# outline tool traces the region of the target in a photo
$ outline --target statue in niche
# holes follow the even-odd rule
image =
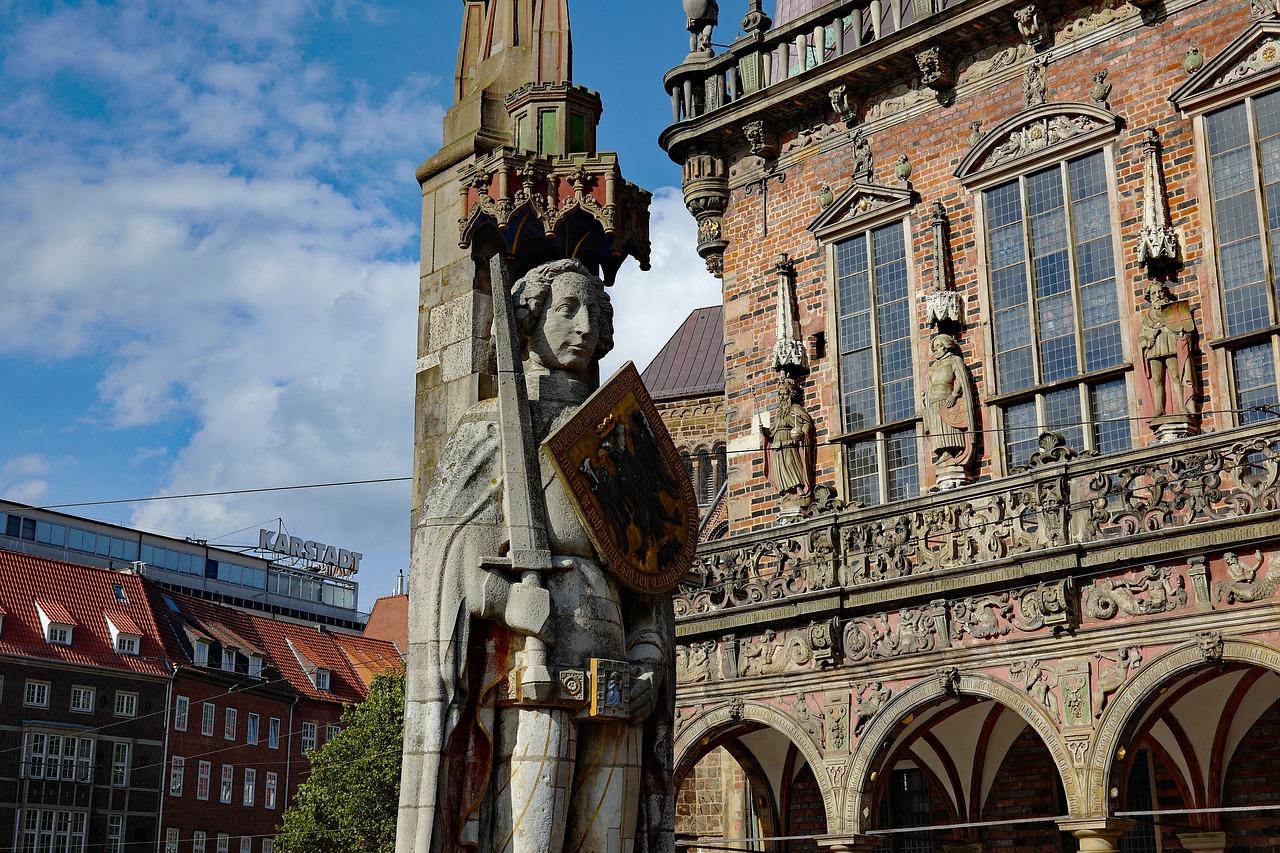
[[[930,346],[934,359],[927,370],[927,385],[924,395],[924,429],[929,437],[939,488],[950,488],[964,483],[967,478],[967,469],[974,461],[976,449],[976,406],[972,380],[953,337],[947,334],[938,334],[932,340]]]
[[[1153,420],[1166,419],[1187,421],[1196,414],[1196,399],[1191,352],[1194,323],[1188,303],[1175,301],[1163,283],[1153,282],[1146,287],[1146,296],[1149,306],[1143,314],[1138,340],[1144,374],[1146,378]]]
[[[713,55],[711,43],[713,29],[718,23],[718,0],[682,0],[687,22],[686,27],[690,34],[690,57],[709,57]]]
[[[765,445],[765,472],[769,481],[781,496],[784,512],[795,514],[800,512],[812,502],[813,490],[814,421],[799,401],[800,388],[793,378],[783,378],[778,385],[778,403],[772,415],[772,423],[770,427],[761,426]]]
[[[669,853],[673,850],[671,742],[674,718],[674,615],[670,593],[629,590],[602,558],[573,504],[576,498],[547,455],[526,452],[575,416],[596,385],[597,361],[613,347],[613,311],[602,281],[575,259],[540,265],[511,287],[497,261],[492,288],[511,291],[507,319],[495,323],[499,357],[499,398],[473,405],[451,434],[424,501],[425,514],[414,533],[413,576],[423,604],[411,613],[405,753],[397,846],[398,853],[453,853],[466,847],[487,853],[559,853],[563,850],[612,850],[621,853]],[[523,439],[508,416],[513,407],[522,409],[531,438]],[[521,524],[544,534],[543,544],[522,542]],[[694,661],[694,678],[701,677],[702,662]]]

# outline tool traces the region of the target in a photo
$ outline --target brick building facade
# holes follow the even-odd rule
[[[664,78],[674,115],[660,142],[683,171],[699,251],[723,281],[728,538],[702,546],[693,581],[677,595],[679,708],[676,754],[682,784],[702,785],[702,761],[739,763],[755,816],[741,825],[767,849],[1186,850],[1273,849],[1280,759],[1269,738],[1280,692],[1275,565],[1280,504],[1278,252],[1275,141],[1280,132],[1280,21],[1274,8],[1241,2],[841,2],[779,3],[776,22],[754,1],[724,52],[698,47]],[[796,437],[766,448],[761,427]]]
[[[48,850],[114,853],[269,853],[283,811],[308,773],[307,751],[338,735],[344,706],[363,700],[373,675],[401,665],[394,643],[260,616],[167,590],[138,573],[80,566],[0,549],[0,846],[28,853]]]

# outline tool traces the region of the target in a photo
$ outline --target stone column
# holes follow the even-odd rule
[[[1057,822],[1061,830],[1073,834],[1078,841],[1080,853],[1117,853],[1119,837],[1134,827],[1134,821],[1114,818],[1095,818],[1091,819],[1068,819]]]
[[[1180,844],[1191,853],[1224,853],[1226,849],[1226,833],[1221,831],[1213,832],[1181,833],[1177,836]]]

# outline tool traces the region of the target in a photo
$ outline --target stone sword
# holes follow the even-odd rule
[[[511,277],[504,256],[498,252],[489,263],[494,319],[494,338],[497,369],[497,389],[504,483],[503,498],[509,541],[509,558],[486,558],[485,566],[504,567],[520,572],[520,583],[527,586],[541,586],[541,573],[553,569],[541,497],[536,490],[541,479],[531,474],[541,470],[510,295]],[[525,635],[524,664],[520,678],[521,698],[528,701],[545,701],[551,698],[553,683],[547,664],[548,645],[537,637]]]

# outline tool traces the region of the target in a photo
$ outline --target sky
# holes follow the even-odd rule
[[[393,591],[398,569],[408,569],[409,487],[407,481],[253,493],[249,490],[411,476],[420,197],[413,169],[439,148],[442,117],[451,100],[462,0],[0,0],[0,454],[0,498],[227,546],[253,545],[262,526],[362,552],[360,608]],[[654,7],[617,0],[573,1],[574,81],[599,91],[605,103],[599,148],[619,152],[624,176],[655,193],[651,210],[652,270],[644,274],[629,260],[612,291],[618,309],[617,349],[604,364],[605,375],[631,358],[642,370],[692,309],[720,302],[719,287],[694,252],[694,226],[681,201],[678,169],[655,143],[671,115],[661,76],[688,51],[682,10],[675,0]],[[212,492],[250,493],[140,502],[137,498]]]

